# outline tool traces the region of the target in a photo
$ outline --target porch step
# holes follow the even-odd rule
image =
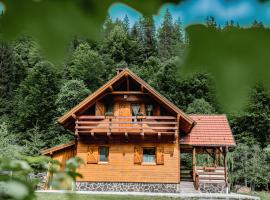
[[[183,193],[199,193],[199,191],[197,191],[194,187],[193,182],[189,181],[181,181],[180,184],[180,192]]]
[[[187,169],[183,168],[182,167],[180,175],[181,177],[181,181],[192,181],[192,175],[191,174],[192,170],[191,169]]]

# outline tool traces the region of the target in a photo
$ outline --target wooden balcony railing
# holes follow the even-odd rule
[[[92,133],[90,134],[97,133],[138,133],[142,134],[147,133],[145,134],[157,133],[158,135],[173,134],[176,136],[178,132],[178,125],[176,117],[170,116],[136,116],[138,117],[132,116],[128,117],[116,116],[88,116],[79,116],[76,121],[75,129],[77,134],[84,133]]]

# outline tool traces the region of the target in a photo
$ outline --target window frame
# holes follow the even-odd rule
[[[101,145],[103,146],[99,146],[98,149],[99,156],[98,157],[98,164],[108,164],[109,162],[109,154],[110,156],[109,150],[110,150],[109,146],[107,146]],[[107,161],[102,161],[100,160],[101,156],[101,148],[107,148],[107,153],[108,153],[107,157]]]
[[[157,148],[154,146],[144,146],[146,147],[142,147],[142,164],[145,165],[156,165],[157,157],[156,159],[156,154]],[[147,149],[153,149],[154,151],[154,162],[145,162],[144,157],[144,150]]]

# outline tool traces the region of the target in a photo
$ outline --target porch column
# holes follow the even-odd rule
[[[225,178],[225,182],[227,189],[227,194],[228,192],[228,176],[227,161],[227,156],[228,148],[227,145],[224,149],[224,155],[223,153],[224,157],[224,168]]]
[[[192,156],[193,154],[192,161],[192,166],[193,178],[192,176],[194,182],[195,180],[195,176],[196,172],[195,174],[196,170],[196,149],[194,146],[193,149]]]

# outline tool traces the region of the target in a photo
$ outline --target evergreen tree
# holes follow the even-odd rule
[[[267,146],[270,142],[270,92],[260,84],[258,84],[251,91],[249,103],[243,113],[237,115],[231,116],[231,124],[233,131],[237,138],[242,138],[242,134],[246,132],[250,133],[263,148]]]
[[[17,83],[19,83],[26,77],[28,70],[35,66],[40,60],[41,62],[41,58],[38,45],[32,38],[26,36],[22,36],[24,37],[21,37],[13,43],[13,54],[15,67],[18,72],[18,76],[16,78]]]
[[[217,29],[218,27],[217,23],[214,17],[212,16],[208,16],[206,19],[206,26],[209,28],[213,29]]]
[[[63,115],[64,113],[68,111],[75,106],[85,98],[91,93],[89,89],[87,89],[87,88],[83,82],[84,81],[74,80],[68,80],[67,82],[66,80],[60,89],[60,91],[57,96],[56,102],[57,110],[59,113],[59,115]]]
[[[9,129],[10,129],[7,123],[5,122],[1,122],[0,125],[0,139],[1,137],[0,144],[0,158],[4,157],[7,158],[13,158],[13,159],[24,149],[18,145],[17,144],[15,136]]]
[[[168,9],[167,9],[162,22],[161,26],[158,30],[158,53],[160,58],[167,59],[172,57],[178,55],[177,47],[179,49],[179,45],[183,44],[183,35],[181,32],[181,24],[179,20],[175,22],[173,22],[172,16]]]
[[[76,79],[84,81],[84,83],[88,88],[92,88],[94,90],[101,86],[103,82],[101,78],[102,73],[104,72],[105,66],[101,56],[96,51],[92,50],[89,44],[87,43],[81,43],[75,50],[72,54],[70,59],[67,64],[66,68],[64,72],[67,79]]]
[[[262,22],[260,21],[254,20],[253,24],[252,22],[252,27],[255,28],[264,28],[264,26]]]
[[[107,15],[107,16],[104,23],[103,28],[104,37],[107,38],[113,29],[114,25],[114,24],[110,16],[111,15]]]
[[[186,112],[186,113],[193,114],[210,114],[214,113],[214,108],[206,101],[202,98],[200,99],[195,99],[192,103],[188,105]]]
[[[16,93],[14,104],[14,109],[16,118],[15,123],[15,128],[20,131],[24,131],[31,128],[37,126],[45,130],[53,119],[56,113],[55,101],[56,95],[58,92],[58,85],[59,77],[53,65],[48,62],[43,61],[36,64],[29,72],[27,76],[21,83]],[[24,138],[28,138],[26,134],[19,135]]]
[[[129,27],[130,29],[129,25],[130,27],[129,20],[129,19],[127,15],[126,14],[123,20],[124,31],[125,30],[128,34],[129,32]]]
[[[0,109],[0,115],[9,114],[11,109],[11,105],[10,102],[13,96],[15,88],[16,88],[16,74],[17,72],[14,66],[12,50],[9,45],[4,43],[0,43],[0,102],[1,100]]]
[[[186,46],[184,32],[180,18],[178,18],[174,23],[174,36],[175,46],[174,51],[175,49],[175,55],[177,55],[181,57],[185,56],[184,55],[185,49],[186,51]]]
[[[34,126],[34,127],[28,130],[27,129],[26,135],[30,136],[27,139],[23,140],[23,144],[25,149],[25,154],[28,155],[32,156],[36,156],[40,155],[40,150],[44,148],[46,148],[46,141],[44,136],[46,135],[47,131],[42,131],[38,126]]]
[[[131,64],[139,64],[143,62],[142,52],[141,51],[140,44],[135,40],[133,40],[121,25],[116,25],[109,36],[108,39],[105,40],[103,48],[103,52],[106,54],[110,55],[110,56],[115,63],[120,63],[118,62],[125,61],[128,65]]]
[[[157,43],[155,35],[155,26],[154,22],[153,17],[144,17],[142,21],[143,26],[143,30],[144,54],[146,58],[146,59],[152,56],[155,56],[157,52]]]

